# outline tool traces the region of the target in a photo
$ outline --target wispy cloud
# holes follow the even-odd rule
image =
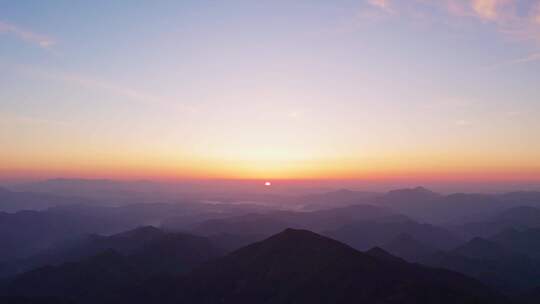
[[[140,103],[158,104],[162,104],[170,106],[174,106],[175,109],[192,113],[197,111],[196,107],[184,105],[184,103],[180,103],[176,100],[147,93],[134,88],[128,87],[107,81],[99,80],[94,78],[79,74],[48,70],[38,69],[33,67],[19,66],[19,70],[27,74],[46,79],[63,82],[67,84],[80,86],[103,91]]]
[[[534,3],[530,1],[522,0],[446,0],[446,8],[448,13],[452,16],[475,18],[487,24],[492,24],[495,29],[502,34],[512,39],[522,41],[532,41],[536,43],[540,43],[540,3]]]
[[[508,61],[497,63],[486,67],[489,69],[493,69],[502,68],[502,67],[515,65],[534,62],[540,61],[540,52],[536,52],[520,58],[514,59]]]
[[[538,25],[540,26],[540,1],[535,7],[533,11],[532,17],[532,21]]]
[[[0,20],[0,34],[2,33],[6,34],[10,34],[24,41],[38,46],[45,49],[49,49],[56,43],[54,39],[45,35],[41,34],[28,30],[16,25]]]
[[[508,63],[513,64],[527,63],[529,62],[540,61],[540,52],[536,53],[534,53],[522,58],[519,58]]]
[[[506,60],[491,65],[486,68],[496,68],[504,66],[540,61],[540,1],[518,0],[420,0],[402,1],[380,0],[364,0],[363,14],[357,15],[365,21],[383,21],[395,15],[399,15],[404,20],[421,20],[430,23],[442,23],[450,25],[459,25],[461,29],[465,26],[474,26],[474,22],[481,22],[487,28],[491,27],[495,31],[499,33],[502,38],[515,43],[522,43],[530,48],[530,54],[521,58]],[[462,18],[468,18],[470,22],[464,23]],[[392,12],[392,14],[383,14],[383,12]],[[384,17],[373,14],[378,13]],[[376,16],[380,18],[371,18]]]
[[[2,118],[0,122],[7,124],[5,125],[10,125],[13,123],[25,125],[36,126],[48,125],[60,127],[64,127],[69,125],[68,121],[64,121],[53,119],[43,118],[37,117],[30,115],[23,115],[11,113],[6,113],[0,112],[0,117]]]
[[[390,13],[394,13],[395,11],[390,0],[368,0],[368,4],[370,4],[370,5],[383,10]]]
[[[374,8],[385,11],[395,12],[404,17],[415,18],[419,16],[425,16],[437,12],[441,12],[452,18],[471,18],[493,26],[499,32],[508,36],[522,40],[534,40],[540,43],[540,2],[533,2],[526,0],[422,0],[400,1],[380,0],[366,0],[368,10]],[[456,23],[460,23],[459,19],[450,20]],[[439,19],[433,18],[434,23]]]
[[[513,1],[509,0],[472,0],[471,5],[474,12],[478,17],[484,20],[494,20],[500,17],[500,10],[506,6],[512,4]]]

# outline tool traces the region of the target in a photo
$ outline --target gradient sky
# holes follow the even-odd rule
[[[63,176],[129,178],[244,178],[293,179],[314,178],[368,179],[407,178],[450,180],[497,180],[540,181],[540,0],[500,0],[206,1],[0,1],[0,178],[19,178]]]

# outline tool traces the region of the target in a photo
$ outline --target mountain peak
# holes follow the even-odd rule
[[[209,263],[192,273],[190,290],[197,290],[196,295],[203,294],[209,298],[198,302],[257,303],[265,302],[280,303],[391,303],[399,299],[399,303],[472,303],[471,299],[481,299],[484,304],[495,298],[479,283],[464,276],[442,270],[434,270],[405,262],[380,248],[374,248],[367,252],[361,252],[339,242],[309,231],[289,228],[263,241],[249,245],[213,262]],[[453,295],[448,298],[440,295]],[[205,292],[218,289],[217,292]]]
[[[439,196],[439,194],[421,186],[416,186],[418,187],[411,188],[407,188],[392,190],[387,193],[387,195],[405,195],[426,196]]]
[[[321,242],[330,242],[349,247],[336,241],[313,232],[308,230],[300,229],[287,228],[279,233],[262,242],[282,243],[286,243],[294,246],[296,241],[296,244],[308,243]]]
[[[153,226],[142,226],[132,230],[121,233],[114,235],[114,237],[119,238],[117,237],[127,238],[148,239],[153,239],[153,238],[161,236],[165,234],[162,230]]]

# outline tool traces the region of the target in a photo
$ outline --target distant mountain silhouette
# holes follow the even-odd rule
[[[406,233],[401,233],[395,238],[381,247],[392,254],[405,259],[408,261],[416,261],[421,258],[434,254],[438,250],[430,246],[424,244],[416,239],[410,235]]]
[[[397,202],[405,202],[405,200],[412,201],[428,201],[437,198],[441,197],[441,195],[425,188],[420,186],[413,188],[398,189],[390,191],[382,197],[382,200],[386,202],[391,202],[393,199]]]
[[[158,225],[168,219],[174,219],[177,227],[184,228],[208,219],[236,216],[260,210],[260,207],[223,204],[216,205],[203,203],[185,202],[176,204],[159,203],[147,204],[137,204],[114,207],[85,204],[62,205],[41,211],[21,211],[14,213],[0,213],[0,262],[10,262],[14,259],[22,259],[27,258],[51,247],[60,242],[76,239],[88,234],[112,234],[135,228],[142,225]]]
[[[383,249],[379,247],[374,247],[365,252],[367,255],[372,256],[378,259],[386,262],[399,263],[405,263],[407,262],[403,259],[397,256],[391,254]]]
[[[394,240],[401,234],[407,234],[427,246],[439,249],[449,249],[455,247],[462,241],[450,232],[442,228],[428,224],[421,224],[411,220],[406,221],[384,222],[380,222],[360,221],[347,224],[335,230],[329,231],[325,231],[324,234],[335,239],[350,245],[359,250],[366,250],[375,246],[383,246]]]
[[[540,192],[513,192],[500,194],[458,193],[443,195],[422,187],[392,190],[386,193],[382,193],[355,191],[344,189],[323,193],[295,196],[240,196],[233,194],[227,196],[227,201],[250,200],[259,200],[286,207],[301,207],[305,210],[316,210],[329,209],[347,205],[369,204],[388,208],[397,213],[403,214],[421,222],[427,222],[435,224],[461,224],[474,221],[483,221],[506,209],[522,206],[540,207]]]
[[[205,235],[212,235],[225,233],[232,234],[256,234],[264,236],[268,236],[279,232],[288,227],[292,227],[317,231],[322,231],[330,229],[335,229],[347,223],[363,220],[382,221],[394,221],[409,220],[405,217],[397,214],[385,208],[369,205],[351,205],[351,206],[307,212],[284,211],[270,212],[263,214],[250,214],[234,217],[216,219],[205,221],[194,226],[191,230],[194,234]],[[169,228],[166,224],[164,228]]]
[[[255,234],[245,233],[239,234],[221,233],[219,234],[214,234],[207,237],[212,243],[216,247],[226,253],[229,253],[240,248],[261,240],[267,236],[260,234]]]
[[[428,266],[445,268],[463,273],[476,278],[498,290],[511,294],[524,291],[535,286],[540,285],[540,262],[512,249],[496,242],[490,239],[475,238],[452,250],[445,252],[439,252],[432,255],[421,258],[419,262]]]
[[[0,251],[0,261],[4,260],[27,257],[47,248],[57,242],[81,236],[85,234],[95,232],[100,233],[105,232],[118,226],[115,222],[104,220],[98,220],[92,216],[82,215],[65,214],[60,212],[50,211],[39,212],[37,211],[22,211],[12,214],[0,213]]]
[[[499,195],[501,199],[509,204],[516,206],[533,206],[540,207],[540,191],[516,191],[514,192],[510,192]]]
[[[540,227],[535,229],[528,229],[521,231],[514,229],[507,229],[496,235],[490,238],[490,240],[508,249],[528,256],[533,258],[540,259]]]
[[[66,243],[26,259],[12,262],[15,269],[5,269],[3,275],[5,276],[39,267],[62,264],[68,262],[76,262],[109,251],[128,256],[131,262],[140,262],[140,271],[146,264],[150,267],[146,269],[146,273],[166,273],[170,272],[177,273],[188,270],[202,262],[223,254],[222,250],[216,248],[211,241],[205,238],[181,233],[167,233],[155,227],[148,226],[109,236],[92,235]]]
[[[3,286],[2,293],[16,296],[39,297],[57,297],[71,299],[78,303],[99,303],[104,294],[126,290],[135,283],[143,280],[142,273],[137,270],[125,257],[111,250],[109,250],[87,259],[78,262],[68,263],[58,266],[49,266],[31,271],[18,276],[12,281]]]
[[[496,207],[492,202],[498,198],[489,195],[479,194],[460,194],[442,195],[421,187],[416,188],[396,190],[388,192],[387,194],[378,198],[379,203],[401,213],[418,220],[436,223],[445,223],[463,219],[475,214],[484,212],[492,209]]]
[[[540,209],[535,207],[527,206],[517,206],[519,207],[514,207],[503,210],[481,221],[470,222],[454,228],[454,230],[459,231],[465,235],[485,237],[490,237],[504,230],[511,229],[517,229],[521,230],[529,228],[540,228]]]
[[[344,207],[349,205],[370,204],[375,203],[376,199],[382,195],[382,193],[372,192],[354,191],[346,189],[341,189],[335,191],[317,194],[305,195],[297,198],[297,203],[302,204],[304,210],[309,211],[328,209],[339,207]]]
[[[499,260],[516,256],[516,252],[513,252],[494,242],[489,240],[477,237],[460,246],[453,250],[452,253],[463,256],[469,258],[477,259],[494,260]]]
[[[0,212],[15,212],[23,210],[43,210],[52,207],[73,204],[92,204],[94,201],[84,198],[73,196],[62,196],[48,193],[30,192],[21,192],[11,191],[5,188],[0,187]]]
[[[372,250],[368,253],[363,253],[336,241],[308,231],[288,229],[265,240],[242,248],[228,255],[203,265],[186,276],[141,279],[141,275],[123,255],[110,251],[80,262],[40,269],[21,275],[3,287],[3,294],[34,296],[58,296],[74,300],[78,303],[230,303],[310,303],[416,303],[507,303],[504,299],[478,282],[463,275],[449,271],[429,268],[407,263],[381,250]]]
[[[535,207],[527,206],[520,206],[508,209],[502,212],[495,217],[495,220],[502,221],[506,221],[517,224],[532,228],[536,227],[540,227],[540,209]]]
[[[476,221],[483,221],[503,210],[521,206],[540,207],[540,192],[513,192],[499,195],[491,194],[465,193],[456,193],[448,195],[440,195],[422,187],[417,188],[396,190],[388,192],[387,194],[377,197],[376,201],[380,204],[417,220],[440,224],[453,223],[455,224]]]
[[[195,297],[198,303],[215,303],[219,301],[227,303],[422,303],[466,303],[497,302],[502,300],[477,282],[459,274],[446,271],[426,268],[393,259],[382,258],[363,253],[336,241],[308,231],[288,229],[259,243],[252,244],[202,267],[190,275],[190,284],[186,294],[181,295],[187,298]]]

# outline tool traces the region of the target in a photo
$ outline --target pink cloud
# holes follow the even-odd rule
[[[540,25],[540,3],[538,3],[535,7],[533,11],[533,18],[532,18],[534,23],[536,23],[539,27]]]
[[[55,41],[51,38],[47,36],[33,32],[7,22],[0,21],[0,34],[3,33],[11,34],[24,41],[30,43],[37,45],[42,48],[46,48],[47,49],[51,47],[55,44]]]
[[[509,0],[472,0],[471,6],[476,15],[480,18],[484,20],[496,20],[499,16],[499,11],[502,7],[510,2]]]
[[[489,69],[493,69],[520,64],[535,62],[536,62],[540,61],[540,52],[536,52],[520,58],[514,59],[504,62],[495,64],[487,67]]]
[[[389,1],[387,0],[369,0],[368,3],[372,5],[377,7],[382,8],[384,9],[389,7]]]
[[[390,13],[394,13],[395,12],[393,7],[391,4],[390,0],[368,0],[368,3],[372,6],[376,7]]]

